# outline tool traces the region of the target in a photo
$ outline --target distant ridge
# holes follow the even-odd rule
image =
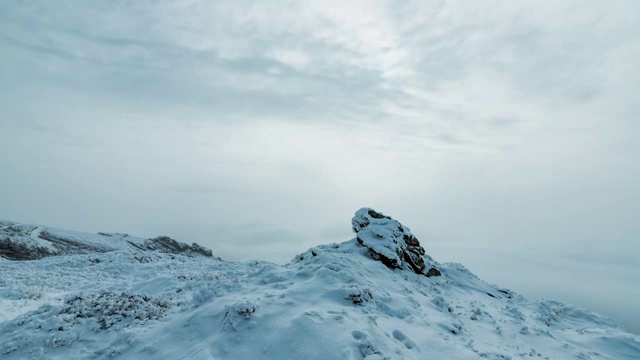
[[[77,254],[100,253],[126,249],[135,249],[141,251],[156,251],[164,253],[182,254],[191,256],[200,255],[208,257],[213,257],[212,251],[195,243],[189,245],[164,236],[148,239],[132,237],[127,234],[101,232],[97,234],[74,233],[67,231],[39,226],[29,225],[6,221],[0,221],[0,257],[12,260],[36,260],[44,257]]]

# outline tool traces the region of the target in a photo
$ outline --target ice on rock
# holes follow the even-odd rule
[[[382,262],[388,267],[393,268],[411,270],[419,274],[423,274],[429,277],[442,275],[434,265],[435,263],[431,257],[427,255],[417,238],[411,233],[410,229],[394,219],[370,208],[360,208],[352,219],[352,228],[356,235],[357,242],[368,249],[369,256]]]

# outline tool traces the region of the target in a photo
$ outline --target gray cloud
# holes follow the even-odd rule
[[[316,244],[348,239],[351,214],[362,205],[376,207],[408,224],[438,260],[462,262],[484,278],[532,297],[555,297],[606,313],[633,331],[640,332],[635,290],[639,264],[630,254],[637,253],[640,228],[634,216],[640,210],[639,109],[636,99],[640,82],[639,2],[633,1],[477,1],[346,1],[332,7],[321,1],[287,2],[136,1],[130,2],[64,0],[53,3],[9,1],[0,3],[0,212],[0,217],[87,231],[123,231],[150,237],[163,233],[185,241],[200,241],[224,257],[237,260],[260,259],[282,262]]]

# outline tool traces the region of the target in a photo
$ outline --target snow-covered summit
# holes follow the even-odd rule
[[[358,210],[352,222],[357,238],[338,244],[322,245],[309,249],[282,266],[264,262],[235,263],[205,256],[188,256],[179,252],[147,251],[128,244],[103,251],[61,254],[30,261],[0,261],[0,359],[15,359],[359,359],[640,359],[640,337],[626,333],[603,316],[556,301],[531,302],[510,290],[485,283],[459,264],[437,263],[427,255],[406,226],[369,208]],[[109,237],[97,239],[93,235],[60,231],[56,234],[64,238],[93,239],[91,245],[100,245]],[[439,276],[425,276],[432,267],[438,270]]]

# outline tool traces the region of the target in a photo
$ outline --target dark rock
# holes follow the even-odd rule
[[[433,267],[432,266],[426,274],[427,277],[441,276],[441,273],[437,268]]]
[[[368,289],[358,289],[347,294],[346,298],[354,304],[357,305],[362,305],[367,302],[372,300],[373,296],[372,292]]]
[[[372,209],[370,209],[369,208],[368,213],[372,218],[379,219],[387,218],[387,217],[380,213],[379,213]]]
[[[35,260],[44,257],[52,255],[48,249],[41,247],[30,247],[24,244],[12,242],[10,238],[0,239],[0,257],[11,260]]]
[[[0,222],[0,257],[11,260],[17,260],[21,261],[28,260],[36,260],[53,254],[50,250],[44,247],[38,246],[35,240],[31,239],[31,233],[38,228],[32,225],[26,225],[10,222]]]

